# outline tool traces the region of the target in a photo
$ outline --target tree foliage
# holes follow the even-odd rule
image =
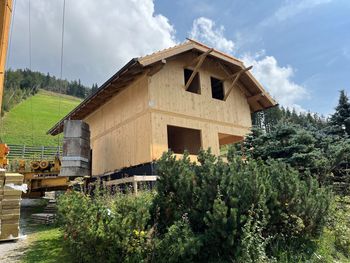
[[[176,254],[177,260],[168,256],[167,260],[174,262],[183,262],[190,254],[191,262],[262,262],[273,255],[273,248],[282,240],[287,243],[300,238],[311,239],[319,236],[327,216],[330,199],[330,193],[324,188],[320,187],[317,181],[305,174],[304,180],[301,180],[298,172],[282,162],[271,160],[265,161],[249,159],[246,163],[239,158],[235,157],[231,149],[226,163],[217,158],[209,152],[204,151],[200,152],[198,158],[200,165],[191,162],[186,154],[183,159],[178,160],[170,153],[165,154],[158,163],[158,170],[157,193],[152,208],[153,222],[156,226],[162,249],[157,251],[160,263],[164,254],[177,250],[183,254]],[[183,235],[194,245],[189,246],[180,242],[175,244],[170,241]]]
[[[335,112],[328,120],[315,114],[307,113],[297,113],[288,109],[276,107],[253,115],[253,119],[255,124],[251,134],[245,140],[242,154],[265,160],[270,158],[277,159],[289,164],[298,170],[302,175],[309,172],[323,184],[334,184],[339,189],[338,193],[349,193],[350,189],[350,139],[347,133],[350,110],[350,105],[347,97],[344,91],[341,91],[338,105]]]
[[[344,90],[341,90],[340,93],[339,101],[337,106],[335,109],[335,113],[330,117],[331,133],[336,134],[342,136],[349,136],[350,134],[350,103],[348,98]]]

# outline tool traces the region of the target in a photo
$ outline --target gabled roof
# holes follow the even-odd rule
[[[85,118],[110,99],[124,89],[139,76],[158,66],[167,59],[187,52],[191,52],[204,53],[210,50],[211,48],[201,43],[191,39],[188,40],[176,46],[159,51],[146,56],[132,59],[115,74],[102,85],[101,85],[97,91],[89,96],[74,109],[50,129],[47,133],[53,135],[57,135],[63,131],[63,124],[64,120],[77,120]],[[240,77],[239,81],[235,84],[246,94],[252,113],[253,112],[269,108],[277,105],[276,101],[266,92],[262,86],[253,76],[249,71],[245,71]],[[215,59],[229,72],[233,74],[238,71],[245,68],[243,62],[229,55],[215,49],[213,49],[208,56],[208,58]]]

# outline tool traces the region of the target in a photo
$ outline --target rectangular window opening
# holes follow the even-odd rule
[[[183,154],[185,150],[189,152],[189,154],[197,155],[199,151],[202,147],[201,134],[201,130],[187,128],[172,126],[168,125],[167,128],[168,144],[168,148],[172,150],[174,153],[179,154]]]
[[[236,143],[241,142],[244,140],[243,136],[238,136],[229,134],[219,133],[218,134],[219,146],[221,155],[225,155],[227,154],[228,146]]]
[[[200,83],[199,73],[197,72],[194,78],[188,88],[187,91],[192,93],[201,94]],[[188,69],[184,69],[184,74],[185,86],[193,72],[193,70]]]
[[[225,96],[223,82],[220,80],[213,77],[211,77],[211,84],[212,98],[220,100],[224,100],[224,94]]]

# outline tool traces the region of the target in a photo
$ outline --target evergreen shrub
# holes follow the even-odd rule
[[[167,253],[169,262],[183,262],[190,256],[192,262],[266,262],[272,260],[280,248],[280,244],[289,249],[298,248],[295,244],[305,243],[319,237],[326,222],[331,200],[330,190],[320,186],[316,180],[306,174],[301,179],[298,171],[280,161],[272,160],[266,161],[249,159],[245,161],[235,156],[231,149],[226,162],[207,151],[201,151],[198,156],[200,165],[191,162],[186,154],[180,161],[174,157],[171,152],[164,154],[158,163],[158,172],[157,191],[152,208],[152,219],[157,228],[157,237],[160,241],[158,262],[166,262],[161,260]],[[175,256],[174,251],[179,251]]]

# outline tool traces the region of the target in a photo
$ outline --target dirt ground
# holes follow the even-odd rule
[[[19,262],[27,248],[29,244],[29,240],[27,236],[25,236],[16,241],[6,241],[0,242],[0,262],[3,263],[15,263]]]

